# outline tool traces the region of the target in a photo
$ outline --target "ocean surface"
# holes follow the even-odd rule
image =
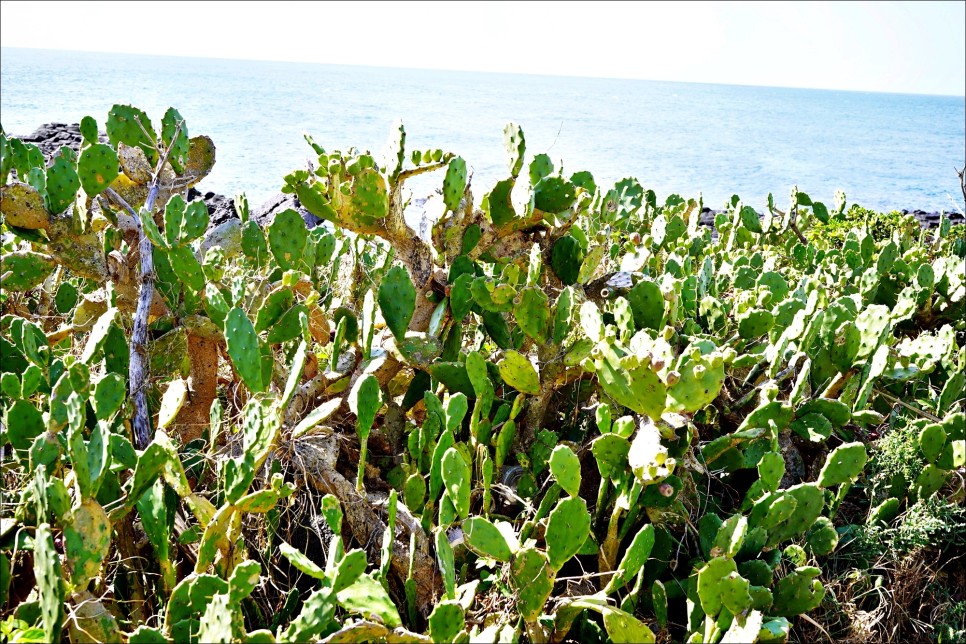
[[[913,95],[546,76],[480,73],[69,52],[0,48],[0,122],[8,133],[27,134],[47,122],[77,122],[85,115],[95,116],[102,128],[114,103],[134,104],[158,122],[168,106],[175,106],[186,119],[190,134],[209,134],[217,146],[217,164],[199,188],[230,195],[245,191],[254,207],[278,192],[286,173],[304,166],[313,154],[301,135],[307,131],[326,149],[382,151],[396,117],[405,123],[408,149],[442,148],[463,156],[471,170],[476,201],[508,172],[501,134],[507,121],[519,123],[524,130],[529,158],[542,151],[563,164],[565,174],[588,169],[602,186],[632,175],[663,199],[671,193],[697,198],[702,193],[706,205],[718,209],[734,193],[747,204],[762,208],[770,191],[783,208],[792,185],[831,205],[836,189],[845,190],[849,202],[879,209],[957,210],[963,207],[955,168],[963,166],[966,146],[966,104],[963,97]],[[412,182],[413,196],[422,197],[442,185],[442,173]]]

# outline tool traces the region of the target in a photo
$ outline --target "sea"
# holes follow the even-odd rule
[[[408,149],[441,149],[460,155],[469,166],[476,200],[509,173],[503,142],[503,126],[512,121],[524,128],[528,157],[545,152],[567,176],[579,170],[591,171],[599,187],[633,176],[663,200],[671,193],[702,200],[707,207],[719,208],[734,195],[760,209],[771,192],[783,207],[793,186],[831,205],[836,190],[843,189],[849,202],[880,210],[961,211],[964,206],[956,171],[966,163],[966,101],[961,97],[570,77],[74,52],[0,47],[0,122],[7,133],[25,135],[47,122],[78,122],[85,114],[95,117],[103,128],[112,104],[134,104],[158,122],[171,105],[186,119],[190,135],[207,134],[217,145],[217,166],[198,188],[231,196],[244,192],[254,207],[278,193],[288,172],[306,167],[315,155],[302,136],[307,132],[325,149],[383,151],[396,118],[404,122]],[[413,180],[411,193],[416,200],[442,187],[442,172]]]

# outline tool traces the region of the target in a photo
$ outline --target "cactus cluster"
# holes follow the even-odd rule
[[[865,530],[874,535],[904,520],[904,509],[946,500],[966,459],[963,245],[947,222],[931,233],[902,227],[881,238],[859,225],[831,244],[820,232],[847,220],[843,196],[832,209],[795,188],[786,213],[769,200],[762,216],[735,196],[715,218],[716,235],[700,224],[702,201],[655,194],[630,177],[606,187],[585,170],[568,175],[546,154],[529,155],[521,126],[504,129],[508,174],[475,201],[470,161],[438,148],[407,150],[406,128],[395,124],[384,154],[324,148],[307,135],[312,161],[284,178],[284,189],[323,224],[292,208],[256,222],[242,194],[233,201],[238,219],[212,229],[205,204],[186,195],[214,166],[214,146],[208,137],[192,137],[174,108],[154,122],[138,108],[118,104],[109,112],[103,144],[94,118],[83,119],[80,153],[63,148],[48,161],[37,147],[0,134],[2,253],[0,260],[0,438],[21,490],[0,534],[0,608],[13,616],[3,632],[45,641],[553,641],[589,637],[614,641],[788,641],[795,619],[820,609],[833,568],[825,565]],[[415,234],[405,217],[408,178],[436,171],[441,215],[427,234]],[[147,374],[132,374],[141,249],[150,248],[158,297],[145,302]],[[881,472],[892,466],[878,432],[904,437],[908,461],[884,482]],[[135,392],[145,392],[152,436],[141,445],[131,431]],[[36,574],[22,575],[26,551]],[[495,600],[503,609],[480,619]],[[2,583],[13,572],[16,593]]]

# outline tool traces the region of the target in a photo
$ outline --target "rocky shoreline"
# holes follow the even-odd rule
[[[25,142],[37,145],[48,159],[64,145],[78,152],[82,141],[79,124],[49,123],[41,126],[31,134],[18,137]],[[303,208],[295,196],[279,193],[251,211],[252,217],[263,226],[270,222],[278,212],[291,207],[300,212],[308,227],[314,227],[322,221]],[[208,207],[211,227],[215,227],[237,217],[234,206],[234,198],[210,191],[202,192],[191,187],[188,195],[189,199],[202,198]],[[919,209],[902,209],[900,213],[914,216],[922,228],[933,228],[939,225],[941,213],[929,212]],[[713,227],[715,215],[722,211],[705,207],[700,214],[699,225]],[[966,224],[966,218],[961,213],[946,213],[946,217],[954,224]],[[103,142],[107,141],[107,135],[101,132],[99,139]]]

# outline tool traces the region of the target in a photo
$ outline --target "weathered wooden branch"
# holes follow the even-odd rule
[[[155,289],[155,273],[153,261],[153,245],[145,233],[140,217],[152,217],[155,202],[160,189],[162,171],[165,166],[182,127],[180,122],[172,138],[172,143],[161,158],[152,178],[146,200],[139,216],[135,215],[139,239],[140,271],[139,278],[140,288],[135,315],[130,347],[129,374],[129,394],[134,401],[133,427],[135,447],[144,450],[151,440],[150,414],[147,399],[147,385],[149,377],[149,362],[147,352],[147,339],[148,321]]]

